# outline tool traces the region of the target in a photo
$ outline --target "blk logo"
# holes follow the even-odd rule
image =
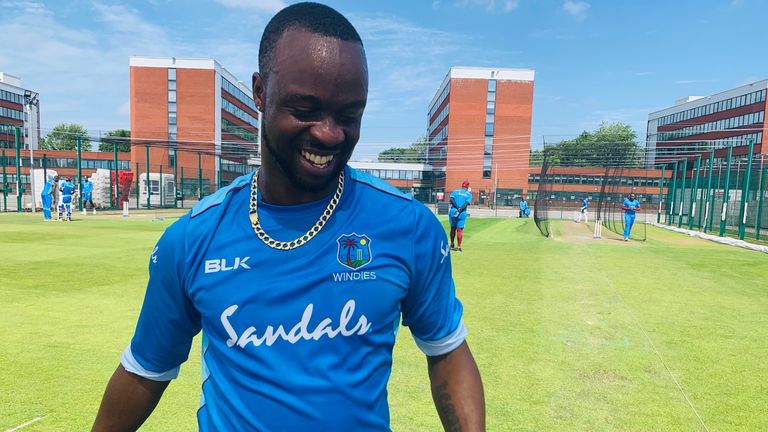
[[[230,267],[227,259],[214,259],[205,261],[205,273],[212,273],[229,271],[234,270],[240,268],[248,270],[251,267],[246,263],[250,257],[243,257],[245,258],[235,257],[234,261],[230,261],[231,265]]]

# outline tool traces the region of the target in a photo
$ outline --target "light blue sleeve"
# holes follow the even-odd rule
[[[403,325],[408,326],[419,348],[428,356],[435,356],[447,353],[458,347],[466,338],[466,329],[462,323],[463,306],[456,296],[451,270],[450,251],[444,229],[437,219],[426,207],[419,203],[414,203],[416,210],[415,231],[413,236],[411,285],[402,305]]]
[[[178,374],[180,365],[187,360],[193,338],[200,330],[200,315],[187,295],[184,285],[185,253],[184,249],[186,226],[189,219],[186,215],[168,228],[152,251],[149,262],[149,279],[143,304],[134,335],[129,346],[123,354],[121,362],[128,371],[150,379],[165,381],[175,378]]]

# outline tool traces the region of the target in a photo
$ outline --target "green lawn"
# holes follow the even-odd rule
[[[470,345],[482,371],[486,393],[489,431],[699,431],[727,431],[768,429],[768,256],[648,227],[648,241],[623,243],[607,236],[601,241],[591,240],[591,228],[569,222],[553,222],[554,240],[541,237],[531,219],[472,219],[468,221],[462,253],[452,255],[458,293],[464,304]],[[153,244],[171,221],[133,215],[127,219],[97,216],[69,223],[45,223],[29,215],[0,214],[0,393],[0,432],[43,416],[22,431],[87,431],[98,406],[103,389],[132,333],[143,296],[147,262]],[[393,431],[437,431],[440,427],[429,395],[425,361],[405,329],[396,348],[390,392]],[[194,431],[200,380],[199,346],[196,342],[191,358],[142,431]]]

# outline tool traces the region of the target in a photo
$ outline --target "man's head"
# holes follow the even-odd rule
[[[58,182],[59,181],[59,177],[58,175],[54,175],[53,178],[54,182]]]
[[[368,79],[367,64],[363,46],[358,33],[346,18],[331,8],[314,3],[299,3],[281,10],[266,26],[259,50],[259,73],[254,73],[253,82],[254,100],[263,114],[262,135],[265,168],[275,168],[297,189],[310,192],[327,192],[351,155],[359,138],[361,119],[367,101]]]
[[[636,198],[636,197],[635,193],[631,193],[630,192],[629,197],[631,200],[635,200]]]
[[[66,179],[67,182],[71,182],[72,178],[71,176],[67,176]]]
[[[463,187],[461,188],[468,189],[470,185],[470,184],[468,180],[464,180],[461,185]]]

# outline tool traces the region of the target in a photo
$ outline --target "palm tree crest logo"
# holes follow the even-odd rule
[[[356,270],[371,262],[372,255],[370,246],[371,242],[370,238],[365,235],[360,235],[354,233],[341,235],[337,240],[338,246],[337,259],[340,264],[353,270]]]

